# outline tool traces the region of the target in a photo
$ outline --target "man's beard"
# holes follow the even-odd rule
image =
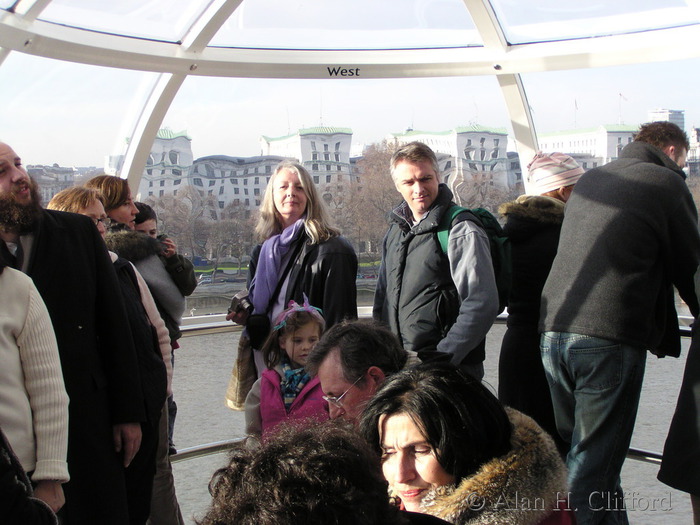
[[[29,233],[33,230],[34,226],[41,215],[41,201],[38,191],[38,186],[36,182],[30,178],[29,186],[31,199],[29,203],[24,204],[17,201],[16,194],[12,191],[0,193],[0,229],[5,231],[22,235]]]

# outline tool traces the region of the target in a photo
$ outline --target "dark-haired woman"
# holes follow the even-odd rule
[[[382,468],[392,493],[403,508],[436,516],[456,525],[479,524],[560,525],[573,523],[573,513],[566,510],[566,470],[551,437],[530,418],[512,409],[505,409],[484,385],[449,364],[426,363],[391,376],[368,404],[361,419],[360,430],[382,457]]]

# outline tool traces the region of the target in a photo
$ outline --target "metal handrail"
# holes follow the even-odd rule
[[[190,460],[226,452],[240,445],[244,442],[245,438],[238,438],[236,439],[219,441],[211,443],[187,448],[181,450],[169,457],[172,463]],[[634,460],[659,465],[661,464],[662,456],[660,453],[640,449],[630,448],[627,454],[627,458]]]
[[[213,314],[215,315],[199,316],[186,318],[186,322],[181,328],[183,335],[188,336],[204,335],[214,333],[240,331],[242,327],[225,320],[225,314]],[[176,454],[170,456],[171,461],[175,463],[226,452],[243,442],[245,438],[236,438],[236,439],[220,441],[182,449]],[[629,448],[627,455],[628,459],[659,465],[662,460],[662,453],[634,448]],[[679,315],[679,323],[681,337],[691,337],[691,318]],[[507,314],[502,312],[496,320],[496,324],[505,324]],[[358,308],[358,312],[362,318],[368,316],[365,311]]]

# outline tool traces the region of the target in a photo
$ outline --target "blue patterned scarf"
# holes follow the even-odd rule
[[[281,359],[281,364],[284,377],[280,381],[281,392],[286,410],[288,413],[292,404],[298,395],[309,381],[311,377],[306,372],[304,367],[292,370],[289,359],[286,355]]]

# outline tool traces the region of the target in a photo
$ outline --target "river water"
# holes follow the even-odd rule
[[[179,449],[222,440],[242,437],[244,432],[244,417],[242,412],[234,412],[225,407],[223,398],[237,348],[238,332],[183,338],[177,352],[173,386],[175,397],[179,407],[175,432],[175,443]],[[645,381],[632,447],[661,452],[674,409],[682,375],[689,341],[684,339],[683,357],[659,359],[648,355]],[[658,466],[627,459],[622,475],[622,486],[626,493],[630,523],[645,525],[678,525],[692,523],[692,514],[688,495],[672,489],[656,480]],[[207,486],[213,472],[226,463],[226,455],[218,455],[177,463],[173,465],[179,502],[188,524],[195,523],[195,518],[202,516],[210,502]],[[487,338],[487,358],[485,364],[485,380],[496,392],[498,355],[505,326],[495,325]]]

